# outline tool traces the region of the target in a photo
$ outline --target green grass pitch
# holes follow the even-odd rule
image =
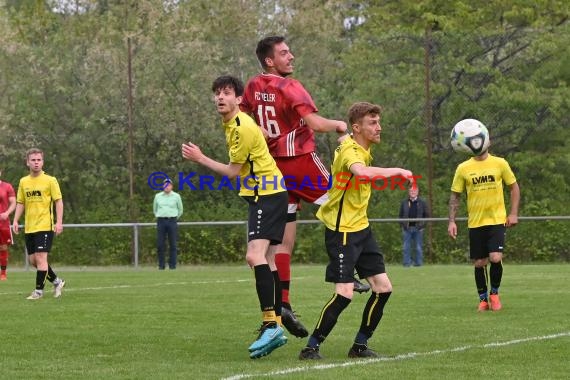
[[[252,272],[245,265],[183,267],[173,271],[158,271],[153,268],[55,268],[68,283],[61,299],[52,299],[52,286],[48,283],[43,300],[29,301],[24,298],[33,290],[35,271],[9,267],[8,280],[0,283],[0,305],[2,326],[0,338],[0,379],[253,379],[262,378],[285,379],[466,379],[471,378],[568,379],[570,347],[570,265],[512,265],[505,263],[501,293],[504,309],[499,312],[478,313],[472,266],[467,265],[429,266],[418,268],[387,267],[394,289],[379,327],[369,345],[386,357],[372,360],[353,360],[346,356],[360,322],[362,307],[368,296],[356,294],[321,349],[324,360],[316,362],[299,361],[297,355],[307,341],[289,336],[289,342],[265,358],[249,360],[247,348],[255,338],[260,319]],[[332,296],[332,285],[324,283],[324,265],[293,266],[291,297],[294,307],[311,332],[324,303]]]

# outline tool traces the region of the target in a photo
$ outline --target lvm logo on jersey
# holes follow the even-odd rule
[[[474,177],[472,179],[473,186],[474,185],[489,183],[496,182],[495,177],[492,175],[482,175],[484,176]]]

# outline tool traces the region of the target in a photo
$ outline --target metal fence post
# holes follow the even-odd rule
[[[138,269],[139,255],[139,237],[138,239],[139,233],[139,227],[138,223],[134,223],[133,225],[134,229],[134,267]]]

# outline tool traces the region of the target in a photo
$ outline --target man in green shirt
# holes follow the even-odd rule
[[[172,190],[173,186],[171,180],[166,180],[164,184],[164,190],[155,195],[153,205],[153,210],[154,214],[157,219],[157,244],[158,262],[159,270],[165,270],[165,256],[166,240],[168,237],[169,245],[169,260],[168,264],[170,269],[175,269],[177,264],[177,240],[178,234],[177,221],[183,213],[183,206],[180,195]]]

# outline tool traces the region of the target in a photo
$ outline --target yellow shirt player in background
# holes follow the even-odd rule
[[[350,358],[377,357],[377,353],[368,348],[368,342],[383,316],[383,310],[392,292],[392,285],[386,273],[383,256],[370,228],[367,213],[373,178],[402,177],[402,183],[412,179],[412,171],[400,168],[385,168],[370,166],[372,159],[370,152],[371,145],[379,143],[382,128],[380,124],[381,106],[363,102],[352,104],[349,110],[349,120],[352,130],[352,138],[346,138],[336,150],[332,167],[332,186],[328,192],[328,200],[318,209],[317,216],[325,225],[325,243],[329,259],[326,271],[326,281],[335,283],[335,292],[332,298],[325,304],[315,328],[308,341],[307,345],[299,354],[300,360],[321,359],[319,349],[321,344],[331,332],[343,310],[350,304],[354,291],[353,275],[355,268],[360,278],[365,278],[371,286],[371,295],[364,307],[362,321],[354,342],[348,353]]]
[[[492,310],[497,311],[501,309],[502,305],[498,295],[503,273],[502,260],[505,240],[506,228],[517,224],[520,192],[515,176],[506,160],[492,155],[486,150],[481,155],[473,157],[458,165],[453,179],[449,204],[449,214],[448,233],[454,240],[457,235],[456,217],[461,193],[467,191],[467,205],[470,252],[470,257],[473,262],[475,281],[479,297],[478,311]],[[510,188],[510,211],[507,216],[504,199],[504,185]],[[488,296],[488,276],[491,290]],[[487,265],[490,260],[489,277],[487,271]]]
[[[254,271],[256,289],[262,314],[262,323],[258,339],[249,346],[249,356],[253,359],[267,355],[287,342],[280,320],[281,310],[281,294],[280,281],[275,265],[274,253],[269,248],[282,242],[287,216],[288,194],[283,185],[282,175],[269,151],[262,132],[249,115],[240,111],[239,107],[244,89],[243,83],[237,78],[230,76],[220,76],[213,82],[212,89],[217,110],[222,117],[229,157],[229,164],[224,164],[214,160],[203,154],[198,146],[190,142],[182,145],[182,156],[209,168],[228,179],[233,180],[239,177],[240,189],[239,195],[249,204],[248,229],[248,240],[246,261]]]
[[[13,223],[13,229],[16,235],[19,231],[19,220],[22,214],[25,213],[25,241],[29,263],[37,268],[35,289],[27,299],[34,300],[42,298],[46,279],[54,284],[54,297],[59,298],[65,285],[65,281],[59,278],[48,263],[48,254],[51,249],[54,234],[59,235],[63,230],[63,206],[62,195],[56,178],[43,173],[44,157],[43,152],[35,147],[26,152],[26,159],[30,174],[20,179],[17,193],[16,206]],[[54,204],[56,217],[54,224]]]

